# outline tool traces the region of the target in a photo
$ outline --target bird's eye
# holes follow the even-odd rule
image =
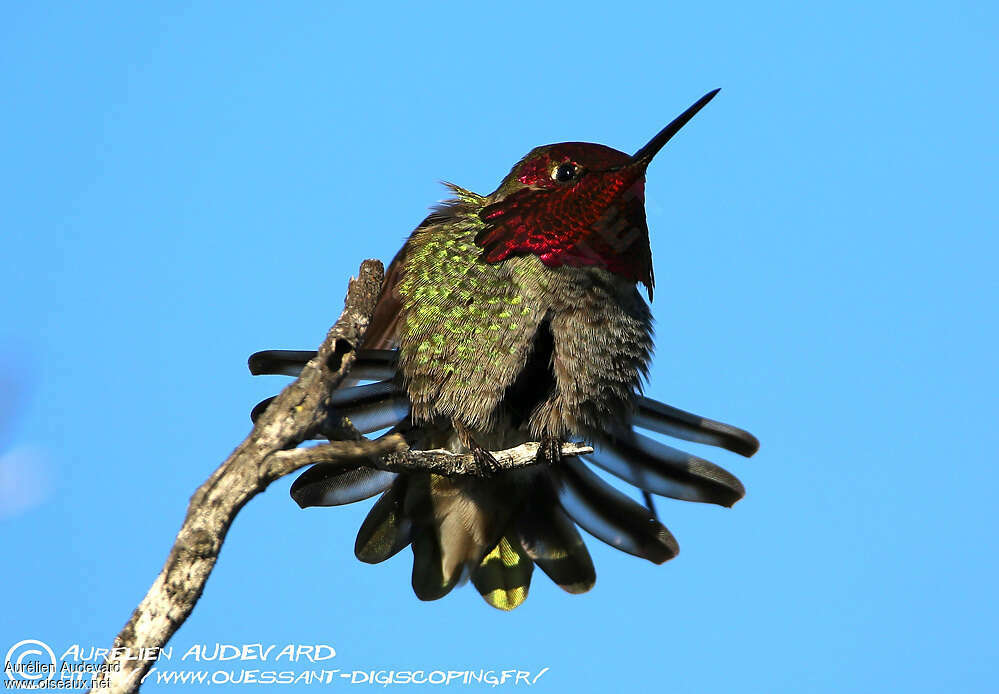
[[[576,179],[579,173],[579,167],[575,164],[567,162],[562,164],[561,164],[553,170],[552,175],[553,180],[560,183],[567,183]]]

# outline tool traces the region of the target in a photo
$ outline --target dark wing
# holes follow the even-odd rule
[[[361,347],[369,349],[392,349],[398,347],[398,336],[399,324],[402,306],[402,299],[399,293],[399,286],[408,246],[408,242],[396,255],[386,271],[381,295],[373,313],[371,322],[366,332],[364,342]]]

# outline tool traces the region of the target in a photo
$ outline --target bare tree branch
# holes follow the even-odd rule
[[[192,496],[185,519],[160,573],[114,642],[109,662],[118,664],[119,670],[102,672],[100,691],[135,692],[154,661],[140,657],[141,649],[161,649],[193,611],[218,557],[229,528],[241,508],[275,480],[306,465],[320,462],[342,464],[346,468],[360,465],[393,471],[425,471],[451,476],[485,474],[471,454],[456,454],[441,450],[410,452],[403,436],[394,433],[372,441],[350,431],[331,428],[330,395],[349,372],[381,291],[383,266],[375,260],[363,261],[358,277],[350,282],[343,312],[328,333],[315,358],[306,364],[299,377],[279,394],[257,420],[250,434]],[[501,469],[538,464],[539,443],[527,443],[492,454]],[[563,457],[593,452],[591,448],[577,444],[563,444]],[[324,436],[356,440],[335,440],[309,448],[296,448],[302,442]]]
[[[373,441],[364,439],[353,441],[334,441],[316,446],[275,452],[266,458],[263,464],[267,474],[276,478],[290,473],[305,466],[320,463],[342,463],[345,469],[356,466],[363,460],[364,466],[385,468],[379,464],[380,456],[407,450],[408,446],[403,436],[399,434],[391,434]]]
[[[376,455],[381,456],[365,461],[364,466],[394,472],[428,472],[446,476],[460,476],[465,475],[488,476],[489,472],[481,469],[471,453],[455,453],[441,449],[414,451],[407,451],[404,438],[396,433],[374,441],[336,441],[311,447],[277,452],[268,458],[268,463],[278,463],[289,472],[304,466],[319,463],[343,463],[345,468],[357,465],[357,459]],[[528,442],[513,448],[491,452],[501,469],[506,470],[539,464],[538,452],[540,447],[539,442]],[[563,443],[560,454],[564,457],[592,453],[594,449],[586,445],[575,443]]]
[[[114,642],[112,662],[120,663],[119,671],[106,673],[112,692],[134,692],[154,661],[128,658],[130,648],[134,658],[140,648],[161,648],[191,613],[213,568],[230,525],[241,508],[254,496],[264,491],[271,482],[297,468],[267,462],[273,453],[293,448],[311,436],[325,419],[329,396],[346,374],[354,360],[354,346],[360,343],[380,293],[383,269],[380,262],[368,259],[361,266],[358,278],[350,282],[343,312],[329,332],[316,357],[307,364],[299,378],[286,387],[260,418],[249,435],[192,496],[187,514],[162,570]],[[358,442],[342,442],[355,448]]]
[[[378,460],[375,467],[396,472],[407,472],[424,471],[446,476],[460,476],[465,475],[488,476],[491,472],[481,469],[471,453],[454,453],[444,450],[434,449],[389,454]],[[527,442],[515,447],[490,453],[503,471],[542,463],[546,458],[537,454],[542,444],[536,442]],[[586,445],[575,443],[563,443],[561,449],[561,455],[565,457],[592,453],[594,449]]]

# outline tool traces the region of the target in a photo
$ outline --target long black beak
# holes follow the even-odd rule
[[[721,90],[715,88],[702,97],[665,127],[644,146],[634,154],[629,166],[640,165],[645,166],[680,129]]]

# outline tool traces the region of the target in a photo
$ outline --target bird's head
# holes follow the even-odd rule
[[[645,172],[653,157],[679,129],[716,94],[716,89],[703,97],[668,125],[633,156],[600,144],[576,142],[559,143],[535,148],[516,164],[478,215],[486,227],[476,236],[476,243],[482,247],[481,260],[494,264],[515,255],[535,254],[547,267],[572,266],[597,266],[645,285],[651,298],[654,281],[644,202]]]

